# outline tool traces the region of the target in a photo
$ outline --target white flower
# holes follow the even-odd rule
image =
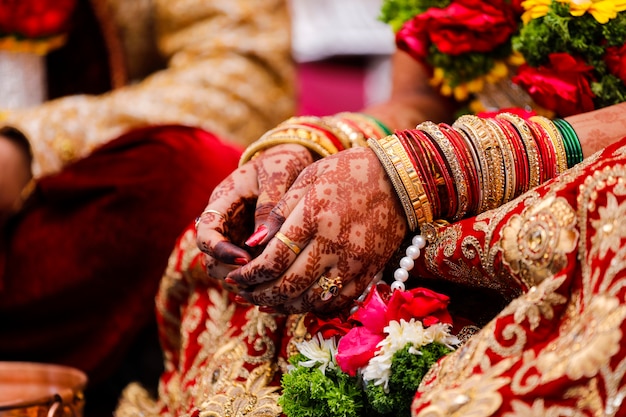
[[[383,385],[386,393],[388,390],[388,385],[391,374],[391,368],[393,357],[396,352],[401,350],[408,344],[410,345],[409,353],[416,355],[422,355],[420,348],[433,342],[438,342],[452,349],[452,345],[458,345],[461,341],[450,333],[450,325],[439,323],[424,329],[422,322],[418,320],[412,319],[408,322],[401,318],[400,322],[392,320],[384,330],[388,336],[377,345],[378,349],[375,355],[369,362],[362,372],[362,377],[364,381],[372,381],[376,385]]]
[[[296,344],[296,347],[300,353],[310,360],[304,361],[300,361],[298,365],[310,368],[319,364],[319,369],[325,374],[326,369],[335,369],[336,365],[335,356],[337,352],[337,345],[334,338],[328,339],[324,339],[320,333],[319,333],[308,341],[304,341]]]
[[[458,345],[462,342],[455,336],[450,333],[451,325],[442,323],[438,323],[428,327],[425,332],[427,338],[432,340],[428,343],[437,342],[444,345],[450,349],[454,349],[454,346]]]

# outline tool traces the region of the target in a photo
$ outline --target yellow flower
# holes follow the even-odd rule
[[[578,17],[588,12],[600,23],[603,24],[616,17],[618,12],[626,10],[626,0],[558,0],[564,2],[569,3],[570,7],[570,13],[574,16]]]
[[[526,24],[531,20],[545,16],[549,11],[552,0],[524,0],[521,4],[525,11],[522,16],[522,21]]]

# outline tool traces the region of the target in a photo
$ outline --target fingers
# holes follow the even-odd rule
[[[267,151],[263,156],[263,161],[259,163],[258,173],[259,193],[255,213],[255,223],[257,227],[265,223],[270,213],[306,167],[312,163],[311,153],[301,145],[287,144],[277,146]]]

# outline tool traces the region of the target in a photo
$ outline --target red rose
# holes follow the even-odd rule
[[[306,319],[307,322],[306,326],[310,333],[314,335],[321,332],[323,339],[329,339],[335,336],[344,336],[350,329],[354,327],[349,321],[342,317],[335,317],[331,319],[324,319],[312,314],[307,314]]]
[[[610,73],[614,75],[620,79],[626,84],[626,43],[620,47],[611,47],[607,48],[604,58]]]
[[[433,7],[418,15],[406,24],[398,33],[396,39],[399,48],[417,57],[425,57],[432,42],[442,53],[457,55],[470,52],[488,52],[507,41],[517,29],[518,21],[511,5],[507,0],[486,1],[480,0],[456,0],[444,8]]]
[[[512,80],[526,90],[535,102],[547,109],[554,111],[563,117],[592,110],[595,108],[593,100],[595,96],[590,87],[593,68],[582,61],[566,53],[554,53],[549,55],[550,65],[534,68],[527,65],[521,65]]]
[[[396,34],[396,44],[399,49],[406,52],[415,59],[423,63],[427,63],[428,50],[430,45],[430,40],[428,35],[428,31],[423,20],[415,18],[406,22]]]
[[[76,0],[0,0],[0,34],[13,34],[29,38],[42,38],[57,35],[67,31],[70,18],[76,4]]]
[[[449,297],[425,288],[415,288],[415,289],[404,291],[394,291],[388,304],[387,309],[387,321],[399,321],[403,319],[408,322],[413,318],[421,320],[426,326],[442,322],[452,324],[452,319],[447,309],[449,302]]]

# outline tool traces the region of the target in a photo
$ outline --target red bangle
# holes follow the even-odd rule
[[[476,167],[471,153],[461,133],[444,123],[439,124],[440,129],[452,144],[465,174],[467,183],[467,197],[468,201],[467,208],[467,213],[475,213],[478,206],[478,194],[480,185],[480,181],[478,177],[478,171]]]
[[[518,196],[528,190],[529,175],[528,160],[524,150],[524,146],[522,141],[514,127],[510,122],[504,119],[497,119],[492,119],[495,123],[499,124],[513,150],[513,154],[515,162],[516,174],[516,187],[515,195]]]
[[[440,218],[440,203],[435,180],[435,173],[431,163],[432,160],[428,152],[421,144],[428,140],[423,132],[414,129],[412,130],[404,130],[401,136],[406,146],[414,156],[416,164],[417,171],[421,173],[421,177],[424,182],[424,188],[431,206],[433,218],[436,219]]]
[[[442,210],[441,217],[449,219],[455,218],[458,211],[460,197],[455,185],[454,177],[451,166],[447,159],[446,153],[437,137],[438,134],[443,136],[436,124],[432,123],[422,123],[416,127],[427,135],[429,139],[427,143],[438,164],[438,170],[444,182],[443,187],[439,187],[438,192]],[[456,158],[453,154],[451,158]]]

